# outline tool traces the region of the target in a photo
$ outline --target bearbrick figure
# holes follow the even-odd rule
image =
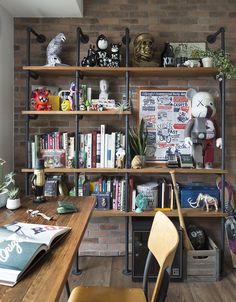
[[[214,160],[214,140],[216,140],[216,147],[222,148],[222,138],[219,137],[219,130],[218,126],[216,122],[213,118],[216,112],[216,109],[213,97],[210,93],[206,92],[198,92],[194,89],[189,89],[187,92],[187,96],[192,102],[192,118],[188,122],[185,129],[185,142],[187,145],[192,147],[192,152],[193,158],[195,162],[196,168],[212,168]]]
[[[112,43],[111,46],[111,67],[120,67],[120,50],[119,52],[121,45],[121,43]]]
[[[49,100],[48,96],[50,92],[50,91],[44,88],[40,89],[37,89],[32,92],[31,101],[33,106],[36,111],[48,111],[52,110],[52,106],[50,105],[49,104]]]
[[[109,66],[109,59],[107,50],[108,48],[108,41],[106,37],[102,34],[98,36],[96,43],[98,50],[96,51],[97,59],[97,65],[101,67],[104,67]]]

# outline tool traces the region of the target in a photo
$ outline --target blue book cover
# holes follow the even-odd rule
[[[0,284],[11,286],[14,286],[19,280],[23,273],[39,260],[47,251],[62,235],[67,233],[71,228],[51,225],[32,224],[17,222],[13,222],[13,223],[0,227]]]

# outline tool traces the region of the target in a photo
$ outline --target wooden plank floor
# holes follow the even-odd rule
[[[210,301],[219,302],[236,302],[236,269],[232,268],[231,262],[229,254],[226,254],[226,259],[225,276],[221,281],[210,283],[198,283],[176,282],[171,282],[169,288],[166,302],[212,302]],[[132,282],[131,276],[126,276],[122,274],[122,272],[124,265],[124,257],[80,257],[80,267],[84,272],[79,276],[71,275],[69,279],[70,288],[80,285],[96,285],[103,286],[126,287],[142,287],[142,284],[138,282]],[[67,295],[65,289],[64,289],[59,302],[67,302]],[[149,293],[152,289],[153,283],[151,283]],[[106,302],[112,302],[111,300]]]

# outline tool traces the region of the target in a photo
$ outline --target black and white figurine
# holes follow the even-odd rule
[[[86,58],[85,56],[81,62],[81,65],[84,67],[91,67],[96,66],[97,60],[97,55],[95,50],[95,46],[90,45],[90,48],[88,50],[88,54]]]
[[[59,33],[58,35],[51,40],[47,47],[46,54],[47,52],[47,65],[45,66],[50,66],[63,65],[59,56],[62,50],[63,44],[66,40],[66,38],[64,34],[63,33]]]
[[[101,67],[105,67],[110,65],[109,63],[110,59],[108,58],[108,54],[107,50],[108,46],[108,41],[106,37],[102,34],[98,36],[96,43],[98,49],[97,52],[97,65]]]
[[[119,52],[121,45],[121,43],[111,43],[111,67],[120,67],[120,50]]]

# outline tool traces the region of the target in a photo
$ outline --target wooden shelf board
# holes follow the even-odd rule
[[[154,211],[145,211],[141,213],[131,212],[127,212],[116,210],[96,210],[93,212],[93,216],[98,217],[110,216],[125,217],[152,217],[154,216],[156,212]],[[193,209],[183,208],[182,210],[181,208],[184,217],[191,217],[212,218],[218,218],[225,217],[227,213],[224,213],[221,211],[216,212],[212,211],[208,212],[204,211],[201,209]],[[165,214],[169,217],[178,217],[178,213],[176,209],[171,211],[164,211]]]
[[[79,169],[73,168],[44,168],[45,172],[56,173],[77,173],[75,172],[82,173],[97,173],[101,174],[105,173],[118,174],[128,173],[132,175],[149,174],[157,174],[168,173],[173,172],[177,174],[227,174],[228,172],[227,170],[223,170],[218,168],[210,169],[184,169],[182,168],[172,169],[160,167],[149,167],[151,168],[135,169],[129,169],[107,168],[77,168]],[[22,168],[24,169],[20,170],[25,173],[33,172],[33,169]]]
[[[69,75],[73,75],[75,71],[79,71],[82,76],[88,76],[95,77],[99,76],[118,77],[124,77],[126,71],[128,71],[131,77],[151,77],[155,76],[160,77],[205,77],[216,76],[218,72],[216,68],[207,68],[199,67],[195,68],[175,67],[170,67],[166,68],[160,67],[92,67],[70,66],[58,66],[54,67],[48,66],[23,66],[23,70],[35,72],[39,74],[46,74]]]
[[[22,111],[23,116],[24,115],[130,115],[131,113],[131,111],[110,110],[104,111],[35,111],[26,110]]]

